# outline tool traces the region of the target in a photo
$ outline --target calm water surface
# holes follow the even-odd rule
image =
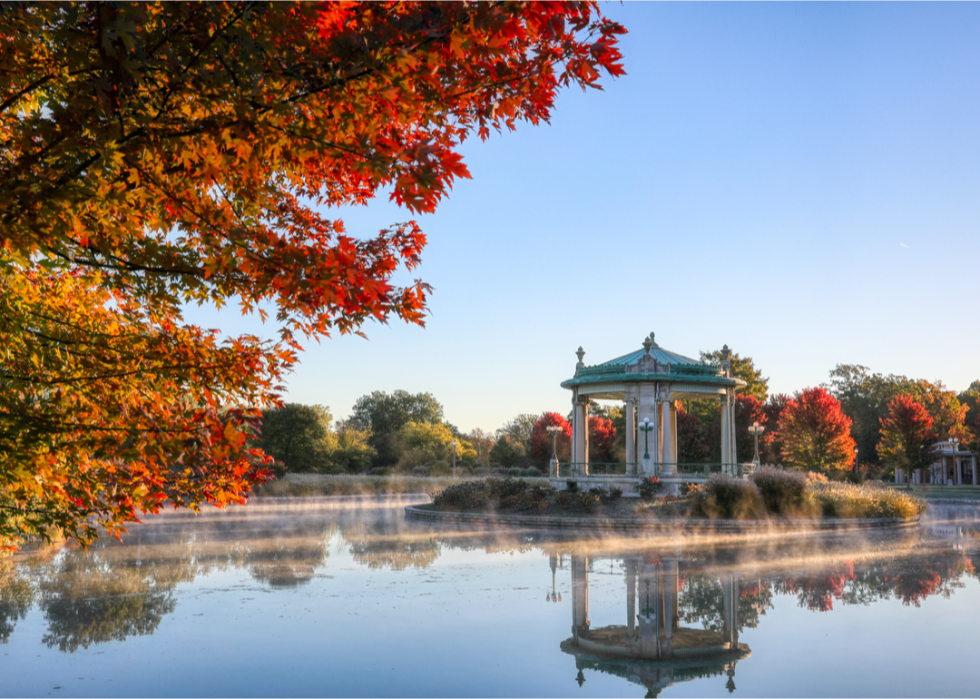
[[[322,499],[257,503],[228,512],[161,515],[134,527],[123,543],[109,540],[87,551],[55,546],[0,562],[0,696],[639,696],[978,696],[978,630],[980,619],[980,507],[935,506],[922,530],[869,536],[765,537],[739,542],[658,536],[639,539],[580,537],[533,531],[471,531],[406,521],[402,507],[413,499]]]

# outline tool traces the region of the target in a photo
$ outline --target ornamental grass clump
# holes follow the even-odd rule
[[[844,483],[811,483],[810,490],[824,517],[843,518],[895,518],[907,520],[918,517],[925,509],[925,503],[903,492],[892,490],[886,487],[867,485],[856,485]]]
[[[734,478],[726,474],[715,473],[710,476],[703,489],[692,496],[692,508],[695,515],[712,519],[765,519],[765,505],[759,490],[753,482]]]
[[[802,471],[781,469],[765,466],[752,475],[751,479],[758,489],[766,509],[771,514],[784,517],[816,517],[817,511],[814,500],[808,492],[808,483],[806,475]]]

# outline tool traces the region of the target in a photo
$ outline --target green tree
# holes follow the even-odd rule
[[[862,463],[880,463],[876,448],[880,440],[881,420],[887,417],[889,404],[898,395],[920,396],[923,389],[922,383],[903,376],[872,373],[869,368],[861,365],[838,364],[830,373],[830,383],[825,386],[840,403],[843,411],[852,421],[851,433],[857,445]]]
[[[489,459],[491,463],[506,468],[517,466],[521,464],[525,458],[525,454],[519,445],[515,444],[515,440],[507,434],[501,434],[489,454]]]
[[[329,458],[334,470],[343,472],[360,473],[369,469],[376,453],[369,443],[370,431],[359,429],[352,425],[349,420],[338,420],[335,426],[334,432],[336,436],[336,448],[330,453]]]
[[[539,416],[532,414],[519,414],[497,431],[498,439],[501,434],[505,434],[511,439],[513,446],[519,450],[522,456],[526,456],[529,451],[531,443],[531,438],[534,428]]]
[[[350,424],[358,429],[370,431],[369,444],[376,452],[373,462],[375,466],[391,466],[397,464],[399,455],[395,443],[395,435],[405,425],[410,422],[433,424],[443,424],[443,406],[429,393],[411,394],[403,390],[397,390],[390,394],[378,390],[363,396],[356,401],[349,418]]]
[[[445,472],[451,464],[453,451],[453,440],[457,441],[456,448],[457,462],[467,462],[471,463],[475,460],[476,452],[468,443],[456,437],[444,423],[435,423],[410,421],[402,426],[395,435],[394,444],[398,458],[397,465],[400,470],[410,470],[421,465],[431,470]]]
[[[974,422],[980,412],[980,380],[976,380],[971,383],[969,387],[957,396],[960,403],[968,407],[968,411],[966,421],[968,424]]]
[[[737,353],[732,353],[730,357],[732,376],[744,380],[747,385],[741,392],[742,395],[751,395],[763,403],[767,400],[769,378],[761,376],[761,371],[756,368],[752,357],[743,357]],[[706,363],[720,366],[724,360],[721,350],[709,352],[700,352],[700,360]]]
[[[336,445],[336,438],[330,431],[331,414],[326,406],[286,403],[280,408],[264,411],[260,432],[259,443],[264,452],[273,457],[280,469],[295,472],[321,472],[329,469],[329,456]]]

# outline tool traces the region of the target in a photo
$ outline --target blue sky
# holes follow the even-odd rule
[[[460,182],[435,214],[417,217],[430,240],[417,276],[434,285],[427,327],[366,325],[368,338],[336,337],[309,345],[289,383],[287,401],[328,405],[336,417],[345,417],[358,397],[374,390],[430,391],[443,403],[448,420],[462,429],[496,429],[519,412],[569,411],[571,395],[558,385],[573,374],[576,348],[584,346],[588,365],[635,350],[651,330],[663,347],[689,356],[724,345],[753,358],[776,392],[791,392],[825,382],[836,363],[861,363],[876,371],[941,381],[960,391],[979,378],[976,276],[980,198],[980,6],[974,4],[636,4],[601,6],[630,31],[622,40],[627,77],[605,80],[605,92],[568,90],[561,94],[551,123],[466,143],[462,151],[474,179]],[[350,232],[366,236],[413,215],[380,197],[374,204],[341,212]],[[217,314],[194,309],[187,320],[233,332],[274,332],[228,311]]]

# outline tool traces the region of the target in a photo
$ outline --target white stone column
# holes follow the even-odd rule
[[[671,403],[668,395],[662,402],[663,442],[662,450],[663,452],[663,468],[662,473],[665,475],[672,475],[675,473],[674,462],[674,446],[671,438],[673,431],[671,421]]]
[[[664,565],[665,571],[664,580],[663,603],[663,628],[664,636],[668,643],[668,649],[672,656],[672,639],[674,627],[674,620],[676,612],[676,607],[678,579],[678,565],[676,560],[668,560]]]
[[[956,485],[962,485],[962,461],[957,459],[954,454],[953,459],[955,478]]]
[[[731,583],[731,575],[725,575],[721,578],[723,601],[723,620],[722,641],[729,648],[733,648],[733,609],[736,603],[733,594],[733,587]]]
[[[671,400],[669,404],[671,413],[671,439],[672,449],[674,456],[674,462],[680,462],[680,456],[678,448],[677,429],[677,410],[675,401]],[[677,471],[676,466],[674,471]]]
[[[721,445],[721,459],[723,472],[730,472],[730,465],[732,461],[729,451],[730,447],[729,426],[730,428],[729,413],[729,408],[727,394],[722,400],[720,404]]]
[[[637,462],[636,453],[636,442],[635,419],[634,401],[631,397],[627,396],[625,404],[625,418],[626,430],[625,434],[626,450],[626,461],[628,464]],[[627,473],[629,473],[629,467],[627,467]]]
[[[573,625],[572,632],[577,641],[580,633],[587,632],[589,626],[588,609],[588,559],[583,556],[572,554],[571,559],[572,597]]]
[[[731,461],[733,465],[733,475],[738,475],[738,467],[736,466],[738,459],[735,423],[735,399],[734,389],[731,392],[731,407],[729,410],[729,453]]]
[[[572,476],[579,475],[587,475],[587,467],[582,464],[587,464],[588,456],[587,451],[588,445],[587,398],[579,398],[576,391],[575,400],[573,404],[573,447],[572,462],[576,464]]]
[[[631,642],[635,637],[636,605],[636,571],[637,565],[635,561],[626,559],[627,606],[627,639]]]

